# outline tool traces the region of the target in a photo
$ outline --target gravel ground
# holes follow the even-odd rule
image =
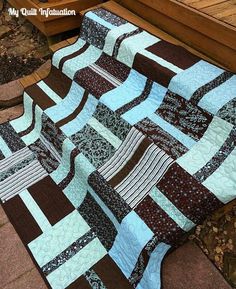
[[[50,53],[46,37],[24,18],[22,16],[18,18],[10,16],[8,12],[9,5],[4,2],[4,3],[0,0],[0,68],[1,66],[0,75],[0,84],[3,84],[30,74],[43,64],[50,56]]]

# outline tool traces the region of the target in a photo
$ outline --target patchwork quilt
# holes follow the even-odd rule
[[[46,78],[27,88],[24,93],[24,113],[20,118],[0,125],[0,196],[3,207],[42,275],[48,287],[54,289],[159,289],[161,285],[161,263],[167,252],[181,244],[186,233],[209,214],[236,197],[236,76],[197,57],[183,48],[164,41],[106,10],[99,8],[86,13],[83,21],[80,36],[75,43],[56,52],[53,57],[51,72]]]

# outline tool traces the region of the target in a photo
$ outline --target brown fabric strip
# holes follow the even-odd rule
[[[15,196],[15,197],[11,199],[2,205],[7,214],[9,219],[14,226],[14,227],[21,238],[24,244],[26,245],[35,239],[40,235],[42,234],[42,231],[23,202],[19,196]]]
[[[164,242],[171,245],[176,246],[182,239],[183,234],[184,236],[184,231],[173,221],[165,211],[161,209],[155,201],[148,195],[135,209],[136,213],[140,216],[157,237],[160,242]]]
[[[57,185],[56,185],[49,175],[47,177],[33,185],[28,190],[45,215],[50,223],[53,225],[60,221],[63,218],[70,213],[75,209],[73,206]]]
[[[80,289],[78,288],[85,289],[92,289],[85,277],[86,276],[81,275],[83,276],[80,277],[67,287],[65,288],[68,289]]]
[[[182,168],[178,164],[174,163],[165,174],[157,185],[157,186],[161,191],[184,215],[195,223],[198,223],[204,220],[207,216],[218,208],[223,207],[221,201],[217,199],[213,193],[212,193],[198,181],[194,177],[189,174]]]
[[[134,60],[133,68],[150,79],[167,88],[170,82],[170,80],[177,74],[172,71],[160,65],[151,59],[146,57],[145,56],[138,53],[137,53]]]
[[[82,87],[86,90],[87,90],[94,96],[98,99],[105,93],[115,88],[115,85],[110,82],[105,78],[94,71],[89,67],[87,67],[78,71],[78,72],[75,77],[75,81]]]
[[[18,133],[19,136],[22,137],[25,135],[26,135],[32,131],[35,125],[35,115],[36,117],[35,112],[36,105],[35,102],[33,102],[32,107],[32,117],[33,115],[32,120],[32,122],[30,126],[25,130]]]
[[[64,57],[60,60],[59,66],[59,70],[61,70],[62,71],[64,63],[68,60],[69,60],[76,57],[85,52],[90,45],[88,44],[90,43],[85,43],[83,47],[80,49],[71,54]]]
[[[178,67],[182,69],[186,69],[192,66],[201,59],[199,58],[180,46],[177,46],[173,44],[169,43],[165,41],[161,41],[145,49],[152,53],[173,64]]]
[[[43,80],[50,88],[62,98],[64,98],[68,93],[70,89],[72,82],[72,80],[64,74],[58,69],[56,67],[52,66],[50,74],[44,79]]]
[[[86,102],[88,98],[89,92],[85,90],[84,94],[83,95],[82,99],[79,105],[73,112],[74,113],[72,113],[63,119],[57,122],[56,124],[59,128],[60,127],[73,120],[82,110],[83,109]]]
[[[133,288],[129,282],[115,263],[108,254],[105,257],[101,259],[98,263],[94,265],[92,269],[95,271],[100,278],[107,289],[133,289]]]
[[[152,142],[147,139],[144,139],[138,147],[131,158],[129,159],[125,165],[113,178],[109,180],[109,182],[113,188],[114,187],[117,186],[133,169],[137,164],[142,157],[144,153],[148,147],[151,143]]]
[[[55,105],[55,103],[40,87],[36,84],[33,85],[25,89],[26,92],[34,101],[42,110],[44,110],[50,107]]]

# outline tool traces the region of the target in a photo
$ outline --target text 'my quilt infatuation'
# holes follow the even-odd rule
[[[0,125],[0,196],[3,207],[49,287],[55,289],[159,289],[161,285],[161,263],[166,253],[180,244],[183,236],[210,213],[236,197],[236,76],[197,57],[186,50],[162,40],[102,8],[87,12],[84,18],[79,39],[73,44],[56,52],[53,57],[51,71],[48,77],[27,88],[24,93],[24,113],[20,118]]]

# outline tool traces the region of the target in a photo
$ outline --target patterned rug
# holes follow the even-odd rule
[[[0,126],[0,196],[3,207],[42,275],[49,288],[58,289],[159,289],[161,285],[161,264],[166,253],[180,244],[186,233],[209,214],[236,197],[236,76],[231,73],[204,61],[184,49],[157,38],[138,27],[103,9],[97,9],[87,13],[83,20],[80,37],[75,43],[56,52],[53,57],[53,65],[49,76],[26,89],[24,93],[24,114],[19,118]]]

